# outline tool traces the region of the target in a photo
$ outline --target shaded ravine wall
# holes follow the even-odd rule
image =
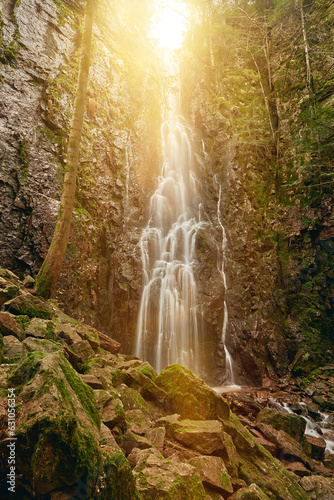
[[[334,325],[333,321],[334,217],[332,172],[333,88],[332,60],[327,46],[333,35],[330,1],[309,5],[305,16],[312,54],[313,91],[307,85],[304,43],[300,20],[300,9],[287,2],[275,10],[272,2],[266,2],[266,9],[255,1],[243,11],[218,5],[202,5],[203,13],[197,17],[208,20],[193,26],[186,40],[183,67],[183,113],[202,136],[211,161],[206,180],[207,205],[213,215],[217,196],[208,178],[216,176],[223,187],[224,200],[222,211],[228,236],[227,299],[229,307],[231,349],[239,360],[240,378],[243,372],[252,382],[270,385],[270,379],[292,375],[299,380],[312,375],[312,371],[333,361]],[[314,22],[322,18],[321,27]]]
[[[67,254],[54,296],[68,312],[121,340],[125,350],[129,351],[137,312],[141,275],[139,251],[137,247],[141,229],[144,224],[143,207],[150,188],[150,177],[157,167],[159,129],[142,131],[146,127],[145,120],[159,119],[159,111],[151,112],[159,98],[159,88],[148,88],[153,103],[147,106],[142,95],[137,95],[137,101],[133,102],[133,83],[125,78],[127,63],[120,59],[121,48],[109,37],[104,25],[99,26],[98,19],[95,25],[90,80],[80,157],[77,198]],[[35,276],[41,265],[51,239],[58,209],[76,76],[80,41],[80,22],[82,18],[84,1],[64,2],[23,0],[3,7],[1,26],[0,110],[1,160],[0,188],[1,196],[0,259],[1,265],[10,269],[22,277],[28,274]]]

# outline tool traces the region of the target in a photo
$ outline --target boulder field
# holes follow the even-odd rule
[[[7,400],[10,388],[15,392],[15,491],[10,497],[24,499],[36,498],[54,500],[76,498],[127,500],[144,499],[196,500],[241,499],[272,499],[293,500],[314,498],[333,499],[333,463],[328,456],[325,464],[323,444],[305,438],[305,419],[296,415],[285,415],[272,406],[266,408],[254,397],[228,394],[229,402],[185,367],[175,364],[168,366],[159,374],[147,363],[132,356],[119,354],[120,344],[100,332],[65,315],[52,300],[46,302],[31,294],[33,281],[27,278],[23,284],[12,272],[2,269],[0,273],[1,389],[0,422],[1,497],[8,497],[8,445],[13,437],[9,433]]]

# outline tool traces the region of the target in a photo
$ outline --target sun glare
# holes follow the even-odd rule
[[[184,35],[185,27],[187,19],[187,14],[185,6],[182,1],[174,0],[157,0],[157,8],[156,19],[151,32],[152,36],[156,39],[161,47],[171,51],[180,48],[182,44]]]

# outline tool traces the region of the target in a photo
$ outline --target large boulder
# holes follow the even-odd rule
[[[334,500],[334,477],[326,477],[315,475],[312,476],[301,478],[301,484],[312,500]]]
[[[200,456],[190,460],[189,463],[195,467],[200,478],[201,478],[203,485],[218,492],[219,493],[225,496],[233,493],[233,488],[231,480],[224,463],[220,457],[212,456]]]
[[[24,408],[17,422],[16,443],[16,450],[17,468],[34,486],[38,494],[46,494],[57,488],[71,485],[79,478],[87,474],[97,474],[98,468],[101,458],[98,446],[100,419],[94,395],[93,390],[81,381],[79,377],[61,353],[49,354],[37,351],[28,353],[10,375],[9,382],[12,386],[24,384],[20,396],[24,404]]]
[[[196,468],[189,464],[181,462],[175,457],[170,457],[167,461],[157,450],[151,449],[149,450],[142,450],[141,455],[134,470],[134,475],[136,479],[137,488],[143,499],[148,500],[164,499],[169,500],[173,500],[177,498],[184,500],[206,500],[206,494],[201,480],[196,472]]]
[[[306,425],[305,419],[300,416],[293,414],[283,414],[270,408],[265,408],[259,412],[256,418],[256,422],[261,422],[270,425],[277,430],[281,430],[285,432],[298,442],[301,442],[305,431]]]
[[[228,403],[204,382],[192,372],[183,366],[176,364],[172,364],[162,371],[154,382],[168,394],[168,404],[171,411],[179,414],[183,419],[206,420],[227,419],[230,411]]]
[[[26,315],[30,318],[52,319],[53,312],[53,308],[50,303],[27,292],[25,292],[11,300],[7,302],[2,306],[4,310],[9,312],[15,315]]]

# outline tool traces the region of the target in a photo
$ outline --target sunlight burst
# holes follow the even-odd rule
[[[157,2],[157,9],[156,20],[151,31],[152,36],[157,39],[158,42],[161,47],[168,50],[174,50],[180,48],[182,44],[184,36],[185,27],[187,20],[187,13],[184,3],[177,0],[162,0]]]

